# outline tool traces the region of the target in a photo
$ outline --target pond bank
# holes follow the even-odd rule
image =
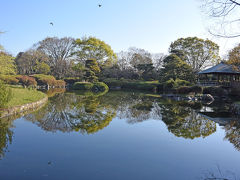
[[[42,106],[48,101],[48,97],[46,97],[36,102],[29,103],[22,105],[20,105],[8,108],[1,108],[0,111],[0,118],[3,118],[8,116],[15,115],[19,113],[22,113],[27,111],[36,109]]]
[[[47,95],[39,91],[26,89],[22,88],[12,88],[10,89],[12,92],[12,97],[10,101],[8,102],[4,108],[0,108],[0,118],[18,114],[18,113],[22,113],[26,111],[35,109],[42,106],[43,105],[48,101],[48,99]]]

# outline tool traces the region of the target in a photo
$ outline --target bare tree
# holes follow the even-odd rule
[[[153,66],[154,66],[156,70],[158,70],[162,67],[164,58],[167,56],[162,53],[154,53],[156,54],[152,54],[152,56]]]
[[[130,66],[130,62],[132,55],[127,51],[121,51],[121,52],[117,54],[118,59],[117,63],[120,69],[120,70],[124,70],[129,69],[131,65]]]
[[[58,78],[63,78],[66,73],[67,69],[69,69],[72,63],[73,57],[73,52],[75,45],[75,39],[70,37],[59,38],[55,37],[49,37],[35,44],[35,46],[38,50],[43,52],[49,56],[49,65],[54,76],[56,76]]]
[[[209,33],[213,35],[218,37],[231,38],[239,37],[240,35],[239,29],[240,25],[240,17],[239,13],[240,7],[240,1],[236,0],[202,0],[203,2],[203,7],[202,5],[203,10],[210,18],[212,26],[208,28]]]
[[[130,62],[131,65],[136,68],[138,66],[136,65],[143,64],[152,64],[152,57],[151,53],[150,53],[147,51],[143,49],[134,47],[130,47],[132,48],[129,48],[129,52],[132,56]]]

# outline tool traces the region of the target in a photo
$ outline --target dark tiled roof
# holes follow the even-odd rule
[[[212,74],[217,73],[222,74],[220,73],[225,74],[240,74],[240,68],[236,66],[232,65],[226,64],[222,62],[222,63],[219,64],[208,69],[204,70],[198,73],[201,74]]]

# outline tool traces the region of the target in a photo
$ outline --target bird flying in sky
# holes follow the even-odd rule
[[[53,26],[53,22],[49,22],[51,23],[49,24]]]
[[[102,5],[100,4],[97,5],[100,7],[102,7]]]

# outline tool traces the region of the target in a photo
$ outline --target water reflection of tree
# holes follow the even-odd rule
[[[167,125],[169,131],[173,133],[174,135],[178,137],[182,137],[186,138],[193,139],[197,137],[204,137],[208,136],[216,131],[216,123],[210,120],[208,120],[202,117],[193,109],[189,106],[195,107],[193,106],[198,107],[198,105],[190,104],[184,104],[176,102],[165,102],[159,104],[160,108],[160,112],[162,117],[163,122]]]
[[[117,114],[119,118],[127,119],[128,123],[132,124],[145,121],[150,119],[161,120],[167,125],[169,131],[175,135],[179,137],[189,138],[192,139],[198,137],[205,137],[215,132],[216,130],[216,123],[210,120],[208,120],[200,116],[196,111],[202,108],[201,103],[189,103],[169,101],[164,101],[157,98],[145,96],[144,94],[134,93],[118,93],[118,96],[113,97],[109,94],[104,97],[105,101],[113,106],[117,109]]]
[[[105,96],[101,98],[101,102],[111,107],[117,111],[117,114],[118,118],[122,119],[126,119],[128,123],[132,124],[145,121],[151,119],[155,117],[154,115],[155,111],[154,112],[156,102],[155,101],[156,99],[150,97],[146,97],[144,94],[133,92],[115,92],[113,93],[109,93],[105,95]],[[159,119],[159,117],[156,118]]]
[[[58,131],[67,132],[74,131],[80,131],[83,133],[94,133],[101,129],[105,127],[111,122],[112,118],[116,116],[114,109],[108,109],[101,106],[99,101],[98,96],[84,96],[77,95],[73,93],[68,93],[66,94],[58,94],[54,97],[50,99],[48,104],[40,110],[32,114],[26,116],[26,120],[27,119],[37,124],[42,128],[47,131],[55,132]]]
[[[13,132],[10,128],[11,124],[10,121],[6,121],[3,119],[1,119],[0,122],[0,159],[1,159],[5,156],[5,152],[9,151],[8,150],[8,146],[12,143]]]
[[[168,130],[176,136],[192,139],[199,137],[205,137],[215,132],[216,130],[216,123],[210,120],[205,119],[196,112],[202,108],[201,103],[192,103],[168,101],[164,101],[158,98],[151,97],[144,94],[132,92],[112,92],[105,94],[97,94],[76,92],[72,93],[58,94],[49,99],[49,104],[37,112],[26,116],[26,118],[37,124],[45,130],[54,132],[57,131],[68,132],[75,131],[79,131],[83,133],[93,133],[98,131],[109,125],[112,120],[116,116],[121,119],[126,119],[128,123],[132,124],[141,122],[152,119],[157,120],[162,120],[167,126]],[[226,126],[227,132],[227,138],[237,144],[238,140],[234,139],[237,130],[232,126]],[[213,109],[217,110],[214,105]],[[226,109],[227,105],[223,107]]]
[[[104,98],[104,102],[113,107],[117,110],[117,116],[120,118],[127,119],[127,122],[131,124],[142,122],[151,119],[159,120],[163,120],[168,127],[169,131],[175,135],[179,137],[189,138],[192,139],[198,137],[205,137],[215,132],[216,130],[216,126],[215,122],[206,119],[197,114],[197,110],[201,109],[202,107],[200,103],[189,103],[169,101],[164,101],[157,98],[145,96],[144,94],[130,92],[126,93],[117,92],[112,94],[108,93]]]
[[[230,122],[226,125],[224,127],[226,133],[225,138],[227,140],[234,145],[235,148],[239,151],[240,151],[240,124],[239,120],[234,120]]]

